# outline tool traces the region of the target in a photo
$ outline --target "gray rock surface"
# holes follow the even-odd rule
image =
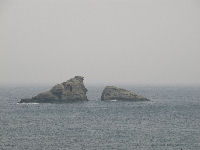
[[[83,83],[84,77],[79,76],[75,76],[75,77],[67,81],[60,84],[55,85],[50,91],[45,92],[41,93],[36,96],[31,98],[32,99],[21,99],[20,103],[30,103],[34,102],[39,103],[57,103],[68,102],[79,101],[83,101],[88,100],[86,94],[87,90],[84,85]]]
[[[103,91],[101,96],[101,100],[105,101],[108,100],[115,100],[130,101],[148,101],[150,100],[146,98],[139,95],[132,91],[124,90],[126,89],[119,88],[112,86],[106,86]]]

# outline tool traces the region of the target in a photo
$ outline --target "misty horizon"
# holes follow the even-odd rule
[[[46,0],[38,1],[32,0],[28,1],[24,0],[17,1],[11,0],[0,1],[0,66],[1,70],[0,79],[0,85],[12,85],[53,84],[63,82],[77,75],[85,76],[84,84],[89,85],[94,85],[98,84],[103,85],[200,85],[200,71],[199,67],[200,61],[200,2],[196,0],[186,1],[188,0],[165,1],[155,0],[151,1],[147,0],[126,0],[90,1],[71,0],[51,1]]]

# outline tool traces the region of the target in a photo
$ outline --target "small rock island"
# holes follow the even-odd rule
[[[130,101],[148,101],[150,100],[146,98],[135,93],[136,92],[126,90],[126,89],[119,88],[114,86],[106,86],[103,91],[101,96],[101,100],[103,101],[112,100]]]
[[[62,103],[67,102],[82,101],[86,101],[88,100],[86,94],[87,90],[85,87],[83,82],[84,78],[85,77],[79,76],[75,76],[75,77],[60,84],[55,85],[52,89],[46,92],[41,93],[36,96],[29,99],[21,99],[20,103]]]

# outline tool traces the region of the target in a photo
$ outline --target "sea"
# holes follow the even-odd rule
[[[33,85],[35,86],[0,86],[0,150],[200,150],[200,87],[196,86],[187,87],[179,86],[124,86],[125,89],[133,90],[139,94],[149,98],[151,101],[142,102],[102,101],[100,99],[103,86],[88,86],[88,97],[89,101],[63,104],[39,104],[35,103],[25,104],[18,104],[21,98],[29,98],[39,93],[50,89],[50,86]]]

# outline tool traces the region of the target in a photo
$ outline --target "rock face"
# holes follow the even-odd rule
[[[102,101],[110,100],[114,100],[129,101],[149,101],[148,99],[139,95],[138,95],[134,92],[119,88],[112,86],[108,86],[104,88],[101,98]]]
[[[36,96],[31,98],[32,99],[21,99],[20,103],[34,103],[32,102],[41,103],[58,103],[67,102],[80,101],[84,101],[88,100],[86,94],[87,90],[84,85],[83,83],[84,77],[79,76],[75,76],[75,77],[67,81],[60,84],[55,85],[50,91],[45,92],[41,93]]]

